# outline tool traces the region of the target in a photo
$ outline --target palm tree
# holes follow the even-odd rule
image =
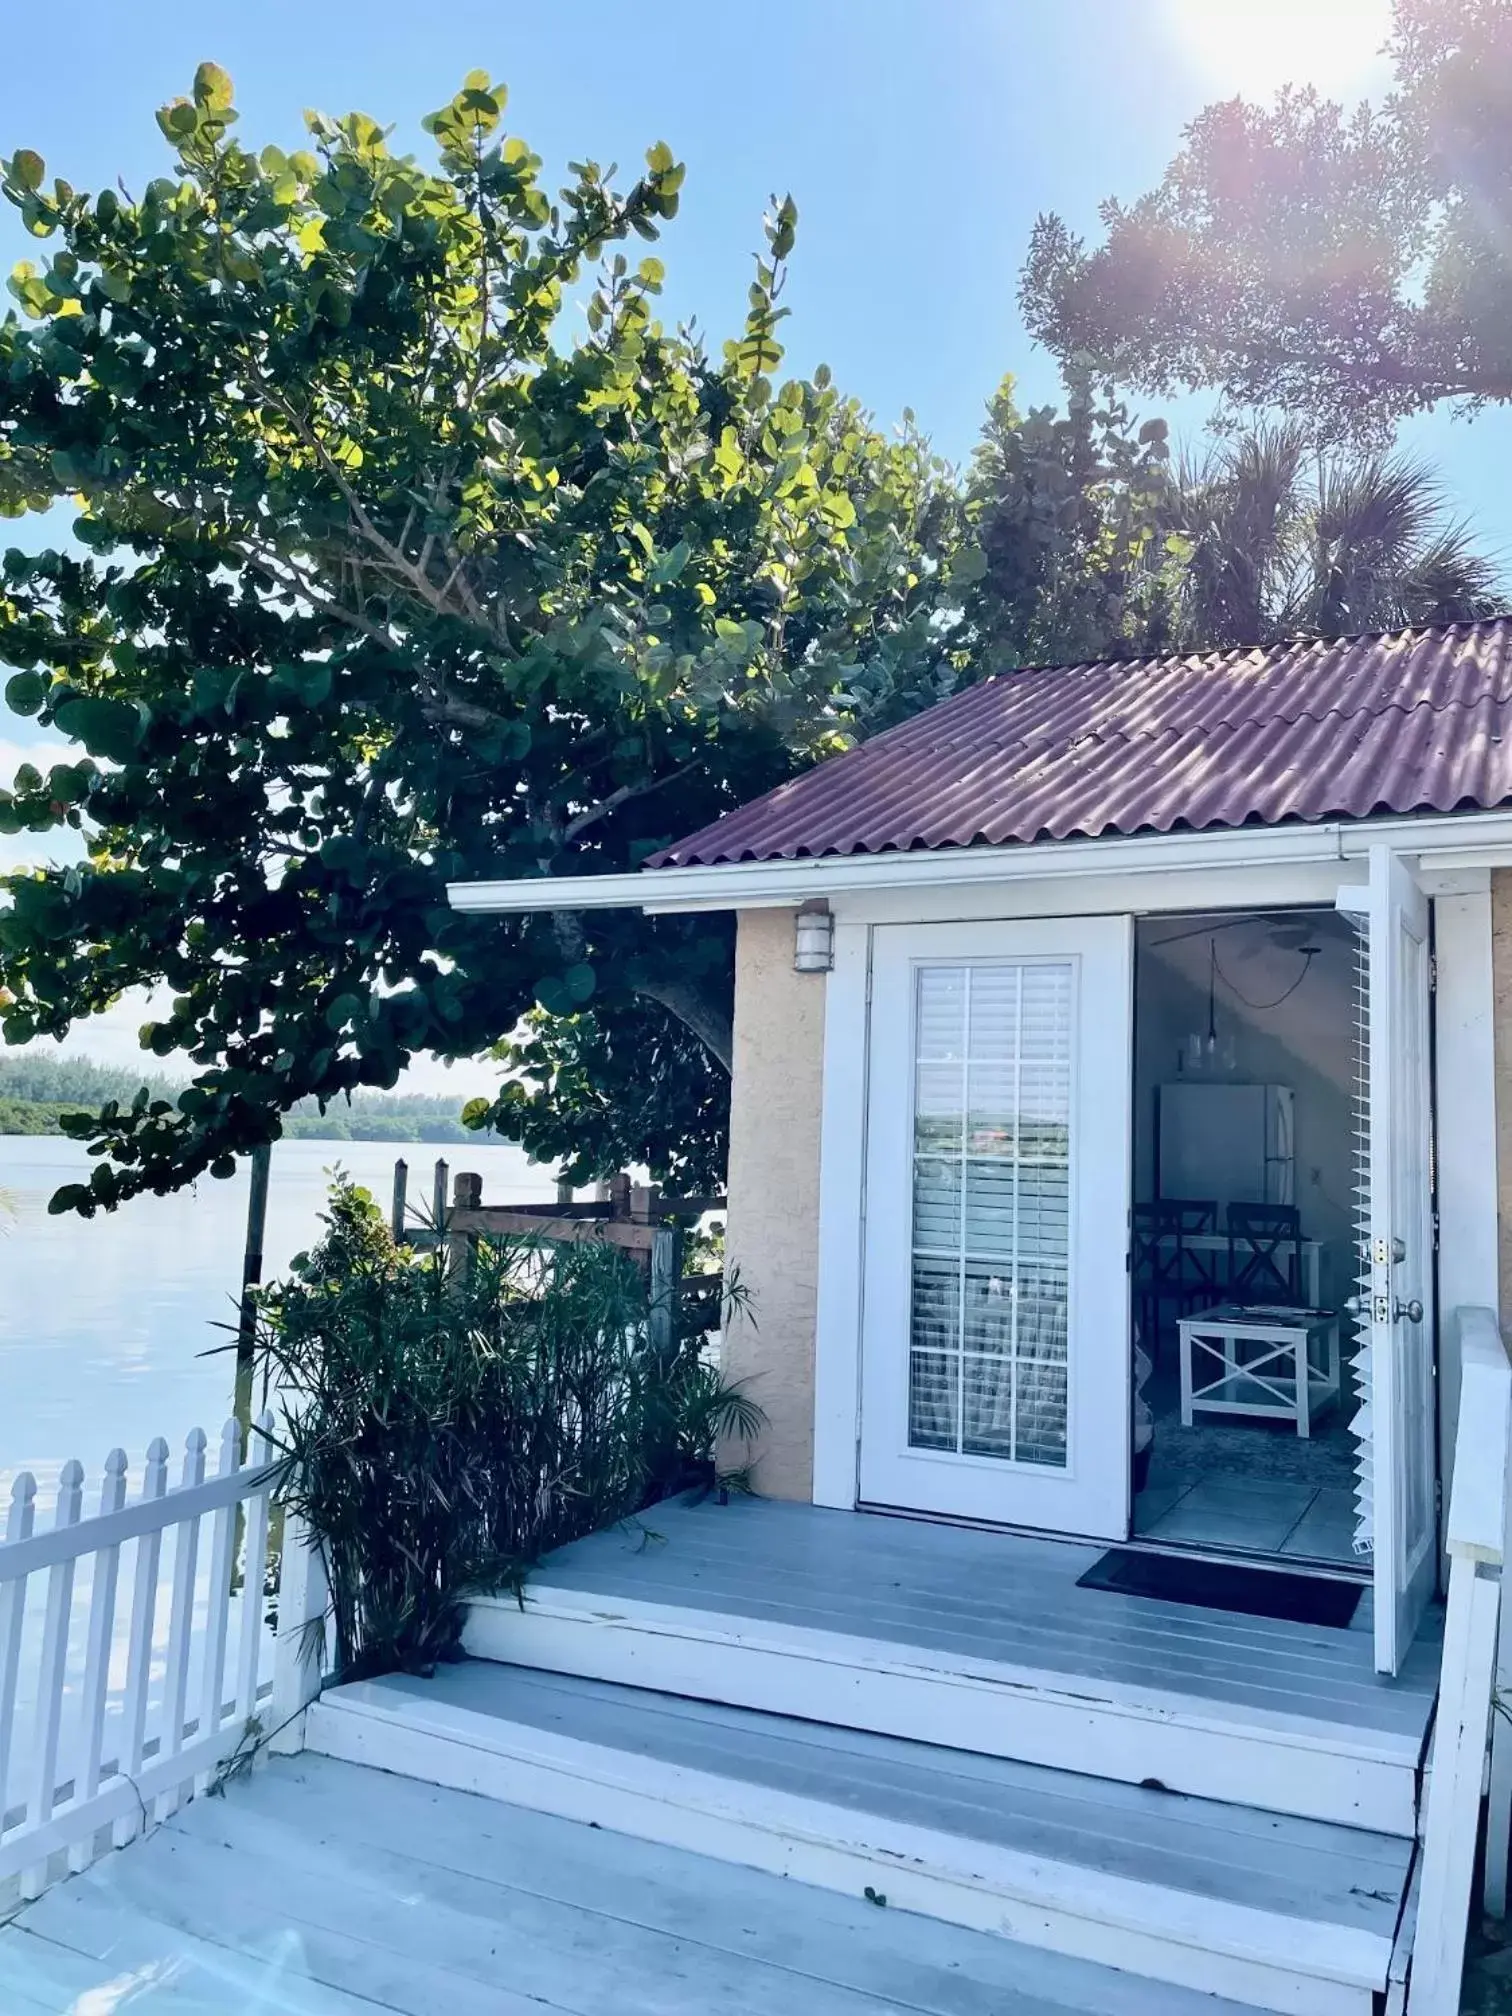
[[[1269,643],[1295,635],[1333,636],[1483,618],[1507,608],[1499,563],[1477,549],[1466,527],[1448,516],[1439,483],[1428,465],[1402,455],[1315,455],[1302,429],[1284,424],[1241,435],[1176,470],[1166,508],[1176,564],[1167,571],[1170,617],[1177,642],[1191,650]]]

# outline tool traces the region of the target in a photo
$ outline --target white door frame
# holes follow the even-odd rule
[[[1108,916],[886,927],[875,941],[869,1040],[875,1061],[868,1126],[863,1292],[861,1493],[864,1500],[893,1508],[1121,1540],[1127,1536],[1130,1455],[1128,1289],[1124,1267],[1131,1149],[1132,919]],[[927,968],[1022,969],[1049,966],[1070,976],[1069,1118],[1071,1157],[1068,1233],[1069,1332],[1066,1353],[1068,1443],[1064,1467],[916,1448],[909,1438],[908,1380],[913,1234],[915,975]]]
[[[816,1326],[813,1497],[815,1503],[849,1511],[858,1504],[864,1192],[868,1081],[867,1004],[874,928],[878,923],[1101,914],[1177,915],[1214,909],[1333,904],[1341,882],[1366,880],[1364,861],[1290,863],[1280,859],[1264,868],[1151,871],[1060,877],[928,892],[886,891],[831,899],[836,921],[834,970],[826,977]],[[1489,870],[1458,862],[1438,871],[1425,859],[1422,878],[1435,900],[1439,984],[1435,1022],[1437,1136],[1440,1201],[1441,1406],[1451,1410],[1457,1383],[1442,1372],[1454,1307],[1498,1305],[1497,1187]]]

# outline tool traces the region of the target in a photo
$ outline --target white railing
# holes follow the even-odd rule
[[[1445,1542],[1450,1564],[1445,1635],[1423,1840],[1421,1882],[1406,2001],[1407,2016],[1453,2016],[1459,2007],[1476,1844],[1494,1690],[1502,1572],[1507,1553],[1509,1431],[1512,1427],[1512,1366],[1493,1312],[1474,1308],[1459,1310],[1461,1380],[1452,1487]]]
[[[63,1466],[50,1524],[38,1528],[35,1480],[25,1471],[15,1479],[0,1551],[0,1894],[33,1898],[66,1868],[81,1870],[108,1844],[122,1846],[211,1782],[228,1760],[263,1736],[284,1735],[273,1747],[297,1747],[300,1711],[319,1687],[320,1661],[312,1623],[325,1615],[325,1587],[315,1555],[289,1519],[282,1549],[276,1641],[267,1624],[270,1535],[276,1481],[271,1415],[264,1415],[250,1435],[245,1465],[236,1421],[224,1424],[214,1476],[205,1477],[207,1438],[199,1428],[187,1437],[180,1481],[169,1488],[167,1442],[152,1442],[135,1496],[128,1497],[128,1459],[119,1448],[106,1458],[96,1514],[83,1513],[84,1471],[77,1459]],[[122,1553],[129,1547],[131,1573],[122,1577]]]

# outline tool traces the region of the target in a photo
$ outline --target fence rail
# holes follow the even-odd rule
[[[133,1497],[125,1452],[115,1448],[105,1460],[95,1512],[84,1511],[85,1473],[77,1459],[63,1467],[50,1522],[39,1531],[35,1480],[25,1471],[14,1480],[0,1551],[0,1901],[14,1884],[23,1900],[35,1897],[66,1867],[83,1870],[108,1842],[121,1846],[209,1783],[261,1720],[267,1729],[294,1717],[317,1689],[320,1665],[310,1626],[324,1611],[324,1587],[302,1533],[289,1521],[278,1562],[273,1550],[277,1478],[272,1417],[266,1413],[253,1427],[243,1461],[239,1424],[229,1419],[220,1433],[215,1473],[206,1478],[207,1436],[198,1427],[187,1437],[178,1482],[170,1486],[168,1444],[160,1437],[151,1444]],[[277,1639],[267,1627],[268,1594],[273,1566],[281,1565]]]
[[[1489,1309],[1460,1309],[1461,1385],[1446,1545],[1450,1568],[1440,1688],[1422,1844],[1421,1881],[1406,1998],[1407,2016],[1453,2016],[1459,2008],[1479,1815],[1493,1702],[1502,1580],[1507,1548],[1509,1432],[1512,1428],[1512,1367],[1495,1317]]]

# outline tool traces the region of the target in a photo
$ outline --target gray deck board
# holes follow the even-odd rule
[[[56,1888],[0,1932],[0,2007],[56,2015],[86,2007],[356,2016],[359,2011],[452,2016],[703,2016],[716,2007],[754,2016],[1071,2016],[1238,2016],[1235,2005],[668,1849],[368,1769],[310,1757],[272,1762],[219,1798],[197,1800],[148,1838]]]
[[[825,1727],[759,1712],[673,1698],[627,1687],[478,1661],[440,1670],[431,1681],[392,1676],[377,1684],[384,1693],[442,1703],[640,1757],[1084,1868],[1314,1922],[1363,1930],[1391,1940],[1409,1872],[1412,1844],[1397,1838],[882,1736]]]
[[[657,1505],[638,1522],[573,1544],[547,1561],[532,1586],[606,1599],[640,1601],[812,1630],[846,1633],[942,1654],[1099,1679],[1226,1704],[1309,1717],[1345,1730],[1422,1743],[1436,1693],[1439,1653],[1436,1623],[1431,1620],[1394,1681],[1375,1674],[1366,1595],[1354,1628],[1339,1630],[1213,1611],[1075,1586],[1102,1550],[1089,1546],[765,1501]]]

